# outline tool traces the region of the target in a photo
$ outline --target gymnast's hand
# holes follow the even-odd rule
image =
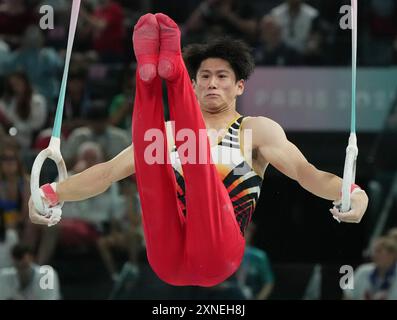
[[[334,206],[330,211],[335,219],[340,222],[356,223],[360,222],[367,208],[368,204],[368,197],[365,191],[361,189],[355,189],[351,194],[351,210],[347,212],[340,212],[341,204],[341,200],[335,201]]]
[[[32,223],[46,225],[50,227],[58,223],[61,219],[62,212],[61,205],[52,197],[48,195],[48,192],[44,191],[45,189],[43,185],[40,189],[41,198],[43,203],[44,212],[38,212],[33,203],[31,197],[29,200],[29,217]],[[46,185],[48,190],[52,186]]]

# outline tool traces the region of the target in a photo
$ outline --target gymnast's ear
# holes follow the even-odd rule
[[[190,80],[192,81],[192,85],[194,90],[196,89],[196,83],[195,79]]]
[[[241,79],[242,80],[237,81],[236,86],[237,84],[237,96],[239,96],[243,94],[245,87],[245,80]]]

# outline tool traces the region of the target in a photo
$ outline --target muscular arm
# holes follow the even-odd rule
[[[133,147],[131,145],[118,154],[118,155],[109,161],[93,166],[78,174],[72,176],[57,185],[57,193],[60,201],[72,201],[83,200],[97,195],[107,190],[112,183],[123,179],[135,173]]]
[[[309,163],[296,146],[288,141],[282,128],[275,122],[267,118],[261,117],[247,119],[246,129],[251,129],[253,139],[252,144],[252,148],[258,151],[259,158],[265,166],[269,163],[281,172],[291,178],[297,181],[303,188],[316,195],[325,199],[332,200],[340,200],[340,193],[342,185],[342,179],[333,174],[319,170]],[[363,189],[351,194],[351,209],[347,212],[340,212],[338,208],[333,208],[329,210],[338,221],[358,223],[360,222],[368,206],[368,197]]]
[[[333,174],[319,170],[314,166],[308,162],[304,156],[296,146],[288,140],[282,128],[275,122],[267,118],[261,117],[252,118],[250,126],[253,131],[253,147],[258,149],[260,156],[282,173],[299,183],[303,188],[319,197],[330,200],[335,200],[340,198],[340,192],[342,185],[342,179]]]

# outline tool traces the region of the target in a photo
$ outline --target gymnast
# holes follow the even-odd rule
[[[113,159],[94,166],[61,182],[54,182],[40,187],[44,210],[40,212],[29,202],[31,222],[39,224],[52,225],[60,221],[61,215],[60,203],[67,201],[79,201],[95,196],[107,190],[112,183],[125,178],[135,173],[142,207],[142,215],[148,260],[155,273],[164,281],[173,285],[213,286],[222,282],[237,270],[243,257],[245,243],[244,231],[250,221],[259,197],[263,176],[269,164],[316,196],[338,203],[341,198],[342,179],[333,174],[319,170],[309,163],[296,146],[289,141],[280,125],[268,118],[242,116],[236,110],[236,98],[244,93],[245,82],[254,69],[253,59],[247,46],[238,40],[218,39],[205,44],[194,44],[187,47],[182,55],[180,44],[180,30],[174,21],[166,15],[160,13],[143,15],[134,27],[133,46],[137,61],[136,88],[133,117],[132,144]],[[351,184],[351,209],[341,213],[336,205],[330,210],[334,218],[342,222],[359,223],[368,206],[368,196],[359,186]],[[165,122],[163,106],[162,83],[163,79],[167,87],[170,116],[171,122]],[[200,134],[204,130],[217,134]]]

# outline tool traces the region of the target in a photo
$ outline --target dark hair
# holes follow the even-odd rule
[[[33,254],[33,250],[32,249],[29,245],[23,244],[17,244],[13,246],[11,252],[12,256],[14,259],[19,261],[20,260],[27,254]]]
[[[189,74],[192,79],[196,78],[199,67],[203,61],[209,58],[219,58],[229,62],[236,76],[236,80],[240,80],[242,79],[247,80],[254,70],[255,65],[254,60],[251,54],[251,50],[246,43],[240,40],[233,39],[226,37],[215,39],[205,44],[193,44],[186,47],[183,53],[184,58]]]

